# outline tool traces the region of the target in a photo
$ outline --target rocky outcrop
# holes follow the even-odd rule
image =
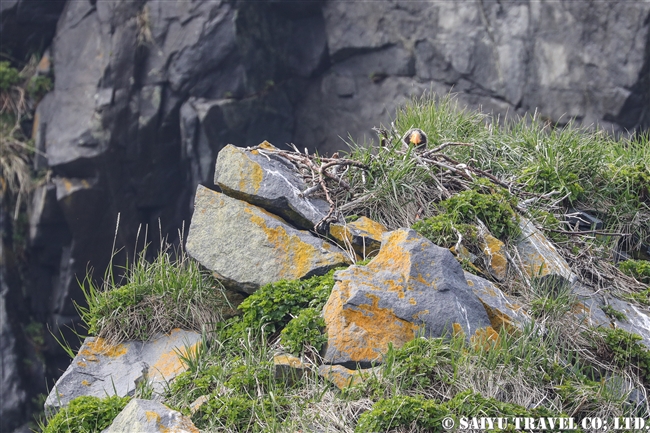
[[[195,210],[189,232],[186,246],[188,254],[210,270],[230,289],[249,293],[253,293],[263,285],[283,279],[290,280],[325,274],[329,270],[344,264],[349,260],[338,247],[305,231],[296,229],[277,216],[261,208],[200,186],[196,192]]]
[[[65,5],[65,2],[54,1],[46,2],[35,0],[3,0],[0,4],[0,33],[2,37],[2,52],[14,59],[26,59],[30,54],[41,52],[49,46],[55,33],[57,22]]]
[[[281,2],[236,2],[220,1],[166,2],[155,0],[105,2],[88,0],[61,2],[11,0],[0,3],[3,46],[25,53],[33,47],[46,48],[53,24],[59,19],[51,49],[56,88],[40,102],[35,119],[35,145],[47,158],[35,158],[39,169],[50,171],[50,180],[35,193],[29,216],[31,236],[28,281],[9,286],[10,293],[25,293],[29,311],[23,314],[55,329],[78,321],[71,299],[82,300],[76,279],[84,276],[90,264],[101,275],[110,258],[118,213],[121,221],[115,247],[123,247],[114,264],[131,255],[139,225],[160,226],[164,235],[174,236],[190,215],[195,186],[211,182],[216,154],[229,143],[249,147],[266,140],[279,144],[291,142],[327,153],[344,146],[340,137],[373,137],[372,127],[389,121],[397,106],[423,91],[458,92],[460,103],[501,114],[536,112],[550,123],[564,123],[573,118],[586,125],[598,122],[617,131],[644,129],[650,125],[649,4],[642,2],[553,2],[507,3],[490,1],[453,3],[343,2],[334,0],[285,5]],[[68,359],[48,335],[47,348],[48,377],[56,376]]]
[[[245,201],[263,208],[283,218],[301,229],[310,230],[326,217],[330,206],[324,199],[308,198],[302,194],[307,190],[307,185],[298,175],[294,166],[287,159],[277,156],[273,153],[262,153],[266,150],[275,151],[279,150],[266,141],[249,151],[229,145],[220,151],[216,163],[214,183],[225,193],[234,198]]]
[[[92,396],[103,398],[110,394],[121,397],[134,395],[137,384],[142,381],[147,381],[155,393],[161,393],[168,382],[188,368],[178,356],[196,350],[197,345],[201,345],[201,336],[197,333],[175,329],[170,334],[161,336],[151,341],[131,341],[120,344],[111,344],[104,339],[91,337],[87,338],[70,365],[53,387],[45,403],[45,414],[53,414],[78,396]]]
[[[468,285],[460,265],[448,250],[437,246],[411,229],[400,229],[384,235],[380,252],[367,266],[354,266],[335,274],[336,284],[324,309],[324,315],[328,336],[327,348],[323,357],[325,363],[342,365],[349,368],[364,367],[380,362],[391,343],[397,348],[419,335],[430,337],[439,337],[461,332],[469,339],[486,334],[497,334],[492,328],[485,310]]]

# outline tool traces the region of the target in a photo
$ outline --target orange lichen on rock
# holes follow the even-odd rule
[[[237,167],[224,167],[228,171],[232,170],[237,172],[239,179],[237,186],[238,191],[232,191],[233,185],[220,185],[221,187],[231,191],[234,196],[238,196],[239,192],[254,194],[258,191],[263,181],[264,173],[260,165],[246,156],[237,158],[232,156],[232,154],[245,154],[245,150],[232,145],[228,145],[221,150],[218,159],[224,159],[230,161],[238,161]]]
[[[102,338],[99,337],[91,341],[83,346],[79,354],[87,361],[93,362],[97,362],[98,360],[97,356],[100,355],[114,358],[121,356],[127,353],[128,349],[125,345],[122,344],[112,345]]]
[[[351,246],[360,257],[366,257],[375,253],[379,250],[382,235],[387,231],[387,228],[381,224],[366,217],[360,217],[358,220],[344,224],[330,224],[330,236],[340,244],[346,247]]]
[[[518,328],[514,324],[512,318],[502,311],[497,308],[493,308],[481,300],[490,321],[492,328],[498,331],[500,331],[502,328],[509,332],[516,330]]]
[[[483,238],[485,242],[483,246],[484,253],[488,258],[490,271],[498,280],[502,280],[506,278],[508,267],[508,262],[505,253],[505,246],[503,242],[488,233],[484,233]]]
[[[353,227],[364,231],[380,240],[383,234],[389,230],[382,224],[364,216],[362,216],[356,221],[352,223]]]
[[[378,307],[379,297],[370,294],[366,294],[372,304],[363,304],[355,308],[343,308],[343,300],[350,297],[349,281],[341,281],[337,283],[338,291],[331,296],[324,309],[324,314],[330,339],[327,343],[341,353],[345,353],[354,362],[366,362],[379,361],[391,342],[396,349],[414,338],[419,326],[402,319],[396,317],[392,309]]]
[[[364,374],[363,370],[352,370],[339,365],[321,365],[319,368],[319,375],[323,377],[331,382],[340,389],[343,390],[344,388],[362,383],[365,377],[368,373]]]
[[[274,365],[285,365],[289,367],[296,368],[307,368],[306,364],[298,358],[296,356],[284,354],[274,355]]]
[[[153,411],[145,411],[145,415],[147,422],[151,422],[153,421],[155,422],[159,420],[160,419],[160,415],[157,412]]]
[[[296,234],[289,234],[283,226],[279,225],[274,228],[268,226],[263,218],[252,213],[247,208],[246,211],[251,214],[250,219],[253,223],[260,227],[266,235],[268,240],[278,255],[284,258],[283,262],[284,266],[279,273],[282,277],[290,280],[300,278],[307,274],[314,266],[323,257],[321,253],[314,245],[304,242]],[[343,254],[339,253],[341,262],[347,262],[348,260]],[[323,243],[323,248],[328,251],[331,249],[327,243]]]
[[[370,262],[367,267],[376,271],[383,270],[400,274],[406,274],[411,267],[410,258],[411,254],[403,248],[401,244],[408,242],[408,231],[395,231],[389,233],[384,241],[385,244],[391,244],[391,248],[382,248],[379,255]]]
[[[155,363],[150,369],[151,379],[165,379],[173,376],[185,370],[186,368],[180,357],[181,355],[185,356],[189,353],[196,353],[197,349],[201,342],[197,342],[189,347],[184,347],[176,350],[172,349],[162,354]]]

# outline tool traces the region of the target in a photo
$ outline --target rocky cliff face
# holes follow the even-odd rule
[[[35,158],[36,168],[49,170],[48,181],[35,190],[29,211],[29,272],[22,282],[3,287],[9,304],[26,305],[20,314],[55,327],[73,324],[77,317],[71,300],[82,297],[77,282],[91,265],[101,275],[110,257],[118,214],[121,221],[115,248],[123,248],[118,262],[133,252],[138,227],[145,225],[173,236],[190,215],[193,195],[198,184],[211,185],[216,155],[225,145],[252,146],[266,139],[277,144],[289,142],[327,152],[344,147],[340,137],[373,138],[371,127],[389,123],[396,107],[424,91],[457,92],[460,103],[505,115],[535,111],[550,122],[565,123],[572,119],[587,125],[597,122],[617,132],[648,129],[650,125],[650,4],[637,2],[495,2],[414,3],[393,1],[355,3],[336,1],[298,3],[217,1],[171,2],[150,0],[106,2],[87,0],[66,2],[63,10],[48,8],[47,23],[59,20],[50,46],[56,79],[54,90],[39,104],[34,124],[35,146],[47,156]],[[17,0],[2,3],[2,36],[13,49],[27,50],[27,41],[48,41],[48,26],[27,13],[34,2]],[[47,342],[48,377],[57,376],[68,361],[53,341]],[[9,387],[12,398],[3,398],[3,416],[20,412],[25,384]],[[33,27],[24,35],[12,31],[15,16],[23,16]],[[3,345],[2,360],[14,360],[15,346]],[[3,325],[18,320],[11,308]]]

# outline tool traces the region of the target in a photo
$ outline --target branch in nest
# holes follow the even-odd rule
[[[449,146],[474,146],[474,144],[472,143],[456,142],[446,142],[432,149],[425,151],[422,155],[422,156],[427,157],[429,157],[436,153],[440,152],[443,149]]]

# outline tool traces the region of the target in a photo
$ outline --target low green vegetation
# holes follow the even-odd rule
[[[292,319],[282,331],[280,341],[282,345],[289,352],[295,355],[299,355],[305,352],[306,349],[313,348],[318,354],[327,341],[327,336],[324,332],[325,326],[325,321],[322,316],[322,307],[319,308],[309,307],[300,312],[297,316]]]
[[[626,274],[633,277],[642,282],[646,284],[650,284],[650,261],[642,260],[627,260],[619,263],[619,268]]]
[[[614,362],[623,367],[631,366],[639,371],[640,375],[645,378],[646,384],[650,384],[650,351],[639,342],[643,339],[639,335],[631,333],[619,328],[620,329],[606,329],[601,331],[603,335],[608,349],[612,352]]]
[[[116,396],[107,397],[103,399],[87,396],[82,396],[74,399],[65,407],[49,420],[47,426],[42,426],[42,433],[95,433],[100,432],[110,426],[114,419],[130,401],[130,397],[125,397],[121,398]]]
[[[479,424],[473,425],[466,421],[466,425],[460,425],[458,421],[461,417],[466,418],[493,417],[531,417],[537,419],[541,417],[556,417],[560,415],[552,412],[542,407],[530,410],[518,405],[504,403],[492,398],[486,398],[480,394],[468,390],[458,394],[452,399],[443,403],[426,399],[421,396],[408,396],[402,395],[380,400],[374,404],[371,410],[362,414],[355,429],[355,433],[366,433],[390,431],[399,427],[409,427],[408,431],[438,433],[447,432],[449,428],[443,428],[443,419],[449,417],[453,420],[455,425],[465,429],[478,429]],[[490,431],[519,431],[513,422],[503,423],[502,428],[495,422]]]
[[[166,333],[175,328],[180,328],[200,331],[212,329],[225,318],[233,316],[235,312],[230,302],[237,300],[232,295],[230,300],[219,283],[201,271],[197,262],[189,258],[183,250],[174,251],[166,245],[151,264],[145,259],[146,251],[141,252],[136,261],[124,269],[125,284],[120,285],[120,281],[110,270],[100,287],[88,276],[81,285],[86,301],[86,305],[76,305],[89,334],[107,339],[114,343],[129,340],[147,340],[159,333]]]
[[[322,276],[316,276],[303,280],[287,281],[285,280],[263,286],[239,305],[239,310],[243,313],[239,322],[235,327],[239,329],[250,329],[261,330],[267,335],[277,334],[304,309],[309,308],[321,310],[329,297],[335,282],[333,276],[335,269]]]

